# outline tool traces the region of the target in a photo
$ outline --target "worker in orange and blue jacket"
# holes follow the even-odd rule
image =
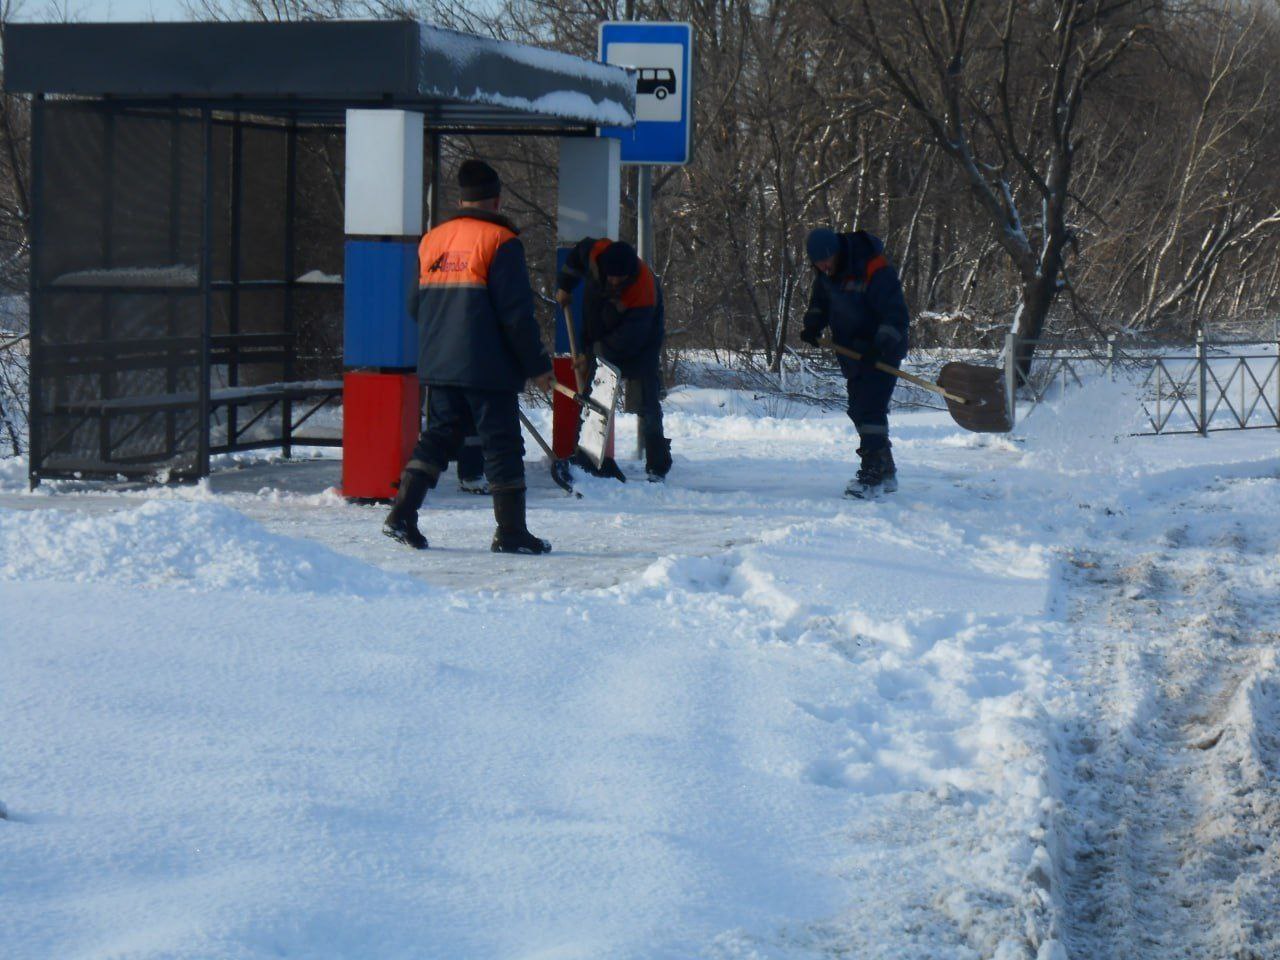
[[[812,345],[819,346],[821,331],[830,326],[832,341],[862,355],[858,362],[840,355],[839,362],[847,384],[848,414],[859,434],[860,469],[844,490],[846,498],[869,499],[896,491],[898,484],[889,435],[888,411],[896,377],[875,367],[878,362],[898,368],[908,350],[909,313],[898,274],[886,256],[882,240],[864,231],[837,233],[825,227],[810,231],[805,246],[815,274],[800,339]]]
[[[517,397],[527,381],[547,393],[553,387],[552,362],[540,336],[524,249],[515,226],[499,212],[502,182],[494,169],[480,160],[467,160],[458,172],[462,208],[456,215],[427,232],[420,241],[417,310],[419,329],[418,379],[427,386],[426,425],[403,472],[394,505],[384,524],[384,534],[419,550],[429,545],[417,526],[419,508],[472,429],[479,435],[497,526],[491,547],[495,552],[539,554],[549,552],[551,544],[527,531],[523,441]]]
[[[563,307],[571,304],[573,292],[580,282],[584,283],[583,328],[583,355],[579,358],[580,372],[589,382],[591,364],[596,356],[618,367],[623,378],[639,382],[642,430],[648,480],[662,482],[672,466],[670,442],[664,435],[661,396],[660,354],[665,330],[663,296],[659,280],[630,244],[607,239],[585,238],[570,251],[557,276],[557,300]]]

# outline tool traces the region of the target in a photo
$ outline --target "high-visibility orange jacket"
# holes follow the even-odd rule
[[[516,228],[503,216],[485,211],[467,209],[426,233],[420,242],[418,300],[419,344],[418,377],[426,384],[518,392],[527,380],[551,370],[551,361],[540,336],[524,250]]]

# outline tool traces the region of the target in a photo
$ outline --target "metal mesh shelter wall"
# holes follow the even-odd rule
[[[33,261],[32,346],[32,472],[49,475],[169,470],[181,476],[199,472],[204,303],[200,283],[204,164],[203,135],[199,114],[188,112],[127,115],[77,102],[37,103],[33,141],[33,169],[38,170],[39,209]]]
[[[332,196],[299,179],[299,144],[334,136],[334,130],[301,130],[293,119],[266,121],[196,109],[144,109],[103,101],[37,100],[33,116],[33,169],[37,170],[32,288],[31,478],[75,475],[204,475],[212,453],[262,446],[340,442],[336,436],[301,436],[296,431],[320,406],[339,397],[340,333],[336,339],[302,334],[312,322],[328,328],[341,323],[341,268],[320,271],[308,262],[341,263],[341,207],[322,208]],[[321,340],[330,356],[309,355],[299,383],[298,343]],[[295,225],[307,207],[308,242],[331,250],[301,252]]]

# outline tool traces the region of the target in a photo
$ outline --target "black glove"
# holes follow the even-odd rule
[[[873,342],[869,342],[864,346],[859,347],[858,351],[861,355],[861,362],[864,366],[874,369],[877,362],[882,359],[882,352],[878,345]]]
[[[807,344],[816,348],[820,346],[820,331],[816,329],[806,327],[799,334],[800,340]]]

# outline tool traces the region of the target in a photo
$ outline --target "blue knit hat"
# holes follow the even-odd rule
[[[636,250],[628,243],[621,241],[614,241],[599,254],[597,260],[601,273],[607,277],[630,277],[635,275],[639,268],[639,260]]]
[[[810,230],[806,242],[806,248],[810,262],[815,264],[838,254],[840,250],[840,241],[838,236],[833,230],[823,227]]]

